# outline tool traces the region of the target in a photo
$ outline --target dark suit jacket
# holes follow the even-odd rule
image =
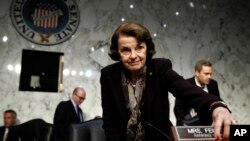
[[[178,99],[176,99],[175,102],[174,111],[176,118],[177,124],[178,126],[182,126],[183,124],[184,117],[188,114],[189,114],[190,109],[192,108],[191,105],[186,104],[181,101]],[[212,95],[216,95],[214,96],[220,97],[220,95],[217,82],[215,80],[211,79],[210,83],[207,85],[208,93]],[[206,120],[210,122],[202,123],[200,123],[200,122],[196,124],[203,125],[211,125],[212,121],[211,117],[207,117],[208,119]],[[191,84],[196,86],[195,79],[195,77],[193,77],[186,80]]]
[[[48,139],[50,139],[51,132],[52,126],[52,124],[46,123],[43,119],[39,119],[33,119],[26,122],[22,123],[18,125],[12,126],[13,127],[9,128],[8,139],[7,141],[44,141],[48,141]]]
[[[2,141],[4,136],[5,130],[5,126],[1,126],[0,129],[0,141]],[[10,127],[8,133],[7,137],[7,141],[13,141],[9,139],[10,137],[11,132],[12,134],[12,127]]]
[[[74,106],[70,99],[67,101],[60,102],[56,109],[54,117],[54,126],[53,135],[54,141],[69,141],[69,137],[70,125],[73,123],[81,123],[80,119],[78,117],[74,108]],[[79,108],[81,115],[83,115],[82,112],[83,111]]]
[[[200,88],[196,87],[184,80],[182,76],[178,75],[175,71],[172,70],[172,65],[169,59],[153,59],[147,62],[146,86],[143,95],[144,103],[141,109],[142,115],[141,119],[142,123],[148,122],[168,135],[170,133],[170,129],[172,125],[169,119],[169,107],[168,92],[170,92],[176,97],[180,99],[185,99],[195,107],[196,107],[201,117],[211,116],[211,112],[209,111],[209,107],[212,102],[220,100],[219,98],[208,95],[202,90]],[[128,120],[130,115],[130,111],[126,107],[123,95],[121,81],[121,73],[123,66],[121,62],[116,63],[106,67],[101,70],[101,79],[100,77],[103,114],[103,120],[104,122],[103,127],[108,141],[126,141],[126,130]],[[164,136],[153,128],[143,123],[144,126],[146,138],[147,141],[151,141],[155,140],[160,141],[167,140]]]
[[[2,141],[4,136],[5,131],[5,127],[3,126],[1,126],[0,129],[0,141]]]

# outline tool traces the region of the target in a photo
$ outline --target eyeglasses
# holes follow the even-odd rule
[[[85,97],[77,96],[79,95],[75,94],[80,100],[85,100]]]

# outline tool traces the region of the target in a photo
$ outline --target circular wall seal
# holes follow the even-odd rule
[[[35,43],[43,45],[53,45],[58,44],[65,41],[71,37],[76,31],[80,21],[80,16],[78,7],[75,0],[13,0],[11,6],[11,11],[10,11],[12,22],[17,31],[24,37],[28,40]]]

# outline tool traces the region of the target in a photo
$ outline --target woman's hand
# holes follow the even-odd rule
[[[212,126],[213,126],[215,130],[214,135],[216,140],[229,140],[230,130],[230,125],[235,124],[237,124],[237,120],[231,114],[228,110],[227,108],[222,107],[218,107],[214,109],[212,115],[213,121]],[[223,136],[221,132],[221,131],[223,127]]]

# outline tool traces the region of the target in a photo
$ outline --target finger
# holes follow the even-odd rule
[[[216,140],[221,139],[221,131],[223,120],[223,118],[217,115],[214,119],[213,122],[212,126],[214,127],[214,136]]]
[[[224,140],[229,140],[230,132],[230,125],[232,124],[232,120],[230,118],[226,118],[228,119],[225,119],[224,124],[223,137]]]

